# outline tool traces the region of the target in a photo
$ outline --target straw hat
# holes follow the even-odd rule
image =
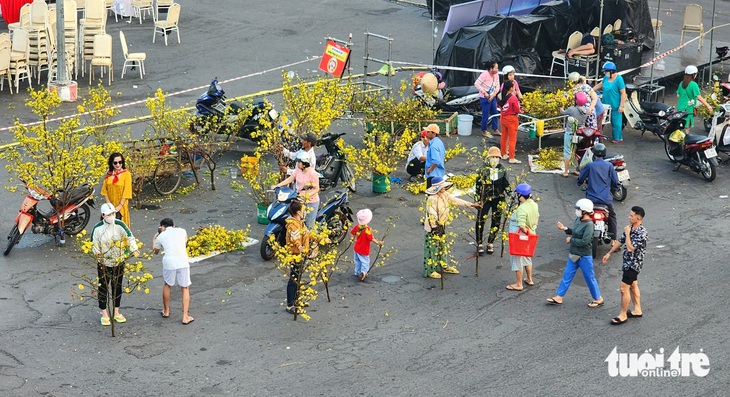
[[[501,150],[498,148],[494,146],[493,146],[488,149],[488,157],[500,157],[501,159]]]
[[[447,182],[441,177],[434,177],[432,180],[432,186],[426,190],[426,195],[434,195],[438,193],[442,190],[450,188],[454,184],[451,182]]]

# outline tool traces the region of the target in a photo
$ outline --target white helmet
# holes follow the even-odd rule
[[[571,72],[568,76],[568,80],[574,83],[579,81],[577,80],[579,80],[581,76],[580,73],[573,71],[575,72]]]
[[[504,67],[502,71],[503,74],[506,75],[510,73],[514,73],[515,72],[515,68],[512,66],[508,65]]]
[[[591,200],[585,198],[577,201],[575,205],[575,208],[587,213],[592,213],[594,208],[594,206]]]
[[[301,162],[302,162],[305,168],[311,166],[312,162],[311,156],[308,152],[301,150],[297,153],[296,160],[296,161]]]
[[[698,73],[698,71],[697,67],[693,65],[690,65],[685,68],[685,74],[688,75],[693,75]]]

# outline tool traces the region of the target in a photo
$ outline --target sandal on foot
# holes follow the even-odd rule
[[[643,317],[643,313],[641,314],[635,314],[631,312],[633,311],[628,310],[627,313],[627,318],[639,318]]]
[[[620,325],[625,323],[628,319],[629,318],[622,320],[619,317],[615,317],[610,320],[610,324],[613,325]]]
[[[161,311],[160,313],[163,318],[168,318],[169,316],[169,314],[167,315],[164,314],[164,311]]]
[[[514,291],[521,291],[525,288],[517,288],[512,285],[508,285],[505,287],[507,290]]]
[[[116,315],[112,318],[118,323],[123,323],[127,321],[125,317],[123,315],[119,314],[117,315]]]
[[[488,244],[487,247],[487,253],[491,255],[492,254],[494,253],[494,249],[493,244]]]
[[[547,301],[548,304],[555,305],[562,305],[563,302],[562,301],[558,301],[553,298],[548,298]]]
[[[600,301],[600,302],[593,300],[595,301],[591,301],[588,305],[589,308],[596,308],[604,305],[605,301]]]
[[[527,279],[523,279],[523,283],[529,286],[533,286],[536,284],[533,282],[528,282],[528,280]]]
[[[104,326],[110,326],[111,324],[111,319],[107,317],[101,317],[101,325]]]
[[[477,251],[479,254],[483,254],[484,252],[484,248],[482,244],[479,244],[477,247]]]

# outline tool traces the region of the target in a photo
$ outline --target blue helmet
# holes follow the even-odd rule
[[[608,61],[603,66],[603,70],[606,71],[616,71],[617,69],[615,63]]]
[[[527,197],[529,197],[532,191],[531,186],[525,183],[521,183],[523,184],[520,184],[516,187],[515,192],[519,195]]]

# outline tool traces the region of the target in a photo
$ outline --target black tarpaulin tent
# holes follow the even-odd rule
[[[601,18],[601,0],[586,0],[572,1],[562,0],[543,4],[537,7],[529,15],[513,16],[486,16],[469,25],[448,33],[443,37],[435,56],[434,63],[438,65],[483,69],[488,61],[492,60],[515,66],[521,73],[543,74],[549,67],[553,51],[564,47],[569,35],[574,31],[588,32],[594,27],[598,25]],[[633,28],[638,40],[647,49],[653,49],[653,33],[647,0],[603,0],[604,5],[603,26],[612,23],[619,17],[622,21],[622,28]],[[476,73],[449,71],[442,72],[449,86],[472,85]]]

